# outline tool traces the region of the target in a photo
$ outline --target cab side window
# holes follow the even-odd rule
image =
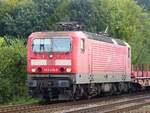
[[[81,52],[84,52],[85,50],[85,41],[86,40],[82,39],[81,38],[80,45]]]
[[[128,48],[128,58],[130,58],[131,54],[130,56],[131,52],[130,54],[131,51],[129,47]]]

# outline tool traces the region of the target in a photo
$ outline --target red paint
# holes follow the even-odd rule
[[[140,64],[136,64],[136,69],[135,70],[133,69],[132,68],[133,76],[135,79],[141,78],[140,79],[142,78],[147,79],[145,78],[149,79],[150,77],[150,72],[149,65],[147,64],[143,64],[143,68],[144,67],[142,71],[142,65]]]
[[[128,75],[131,75],[131,58],[128,58],[128,48],[127,46],[123,46],[100,41],[89,39],[86,36],[83,32],[35,32],[30,35],[28,39],[28,69],[28,73],[34,73],[31,71],[33,67],[34,68],[36,69],[40,67],[43,70],[40,72],[33,72],[36,73],[67,73],[64,71],[65,72],[60,72],[60,70],[59,69],[63,67],[65,69],[68,67],[72,69],[73,70],[69,73],[110,73],[108,72],[116,73],[120,73]],[[72,41],[72,51],[69,53],[60,53],[55,52],[47,53],[36,53],[32,52],[32,40],[37,36],[42,38],[44,36],[63,36],[61,35],[66,36],[70,36],[70,37]],[[71,59],[72,65],[70,66],[57,66],[53,65],[52,61],[57,59]],[[31,66],[31,59],[48,59],[50,63],[46,66]],[[80,43],[81,39],[84,39],[85,45],[85,50],[83,53],[80,48]],[[49,55],[53,55],[52,59],[51,57],[50,59]]]

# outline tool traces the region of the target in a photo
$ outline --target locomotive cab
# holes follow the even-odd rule
[[[31,54],[32,52],[32,57],[30,61],[31,68],[28,70],[32,73],[62,73],[66,72],[70,73],[71,71],[71,60],[70,56],[71,52],[71,39],[68,37],[54,37],[50,38],[34,38],[31,43],[32,43]]]
[[[47,97],[48,97],[51,95],[59,96],[57,95],[48,93],[49,90],[55,90],[53,91],[49,91],[58,94],[62,91],[64,91],[64,88],[70,88],[72,79],[71,81],[73,71],[72,62],[72,40],[71,36],[70,36],[66,34],[57,34],[41,32],[35,32],[37,33],[33,33],[29,36],[28,43],[28,64],[27,68],[28,72],[28,85],[32,92],[32,93],[37,94],[41,94]]]

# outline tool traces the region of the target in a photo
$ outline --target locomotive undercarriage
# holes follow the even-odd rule
[[[30,91],[29,93],[34,97],[36,97],[44,99],[56,99],[63,100],[68,98],[69,99],[71,94],[72,87],[71,80],[68,78],[52,77],[54,78],[50,77],[35,77],[28,79],[28,83],[29,91]],[[68,95],[69,97],[67,97]]]
[[[75,100],[83,98],[91,98],[100,95],[111,95],[115,94],[126,93],[132,91],[136,91],[142,88],[141,87],[141,86],[135,83],[127,82],[123,82],[105,83],[99,83],[81,84],[75,84],[75,83],[72,78],[67,77],[63,78],[57,77],[33,77],[31,80],[31,77],[28,81],[29,90],[32,96],[48,100],[68,100],[75,99]]]
[[[137,84],[133,84],[129,82],[123,82],[125,83],[121,82],[123,83],[117,82],[119,83],[103,83],[95,84],[97,83],[91,84],[78,84],[74,85],[73,89],[74,87],[73,93],[74,91],[73,95],[74,93],[74,99],[87,98],[91,98],[97,96],[109,95],[118,94],[125,93],[129,92],[136,91],[140,90],[142,88]]]

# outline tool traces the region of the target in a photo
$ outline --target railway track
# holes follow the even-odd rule
[[[69,113],[77,113],[90,112],[88,113],[95,112],[102,112],[102,111],[106,113],[111,113],[118,109],[122,110],[123,109],[127,109],[127,107],[131,109],[131,106],[128,105],[132,105],[133,107],[137,107],[136,103],[139,103],[139,106],[145,105],[149,103],[150,103],[150,94],[148,93],[139,93],[137,94],[127,94],[119,96],[113,96],[109,97],[97,98],[89,100],[71,101],[72,102],[57,103],[45,105],[26,105],[10,106],[6,106],[0,107],[0,113],[24,113],[28,112],[39,113],[55,113],[53,112],[62,113],[62,112]]]
[[[150,96],[146,96],[144,97],[131,99],[119,102],[113,102],[109,104],[99,105],[98,104],[86,106],[86,107],[77,108],[66,111],[64,111],[62,112],[69,113],[117,113],[125,111],[134,110],[132,109],[138,108],[142,106],[150,104]]]

